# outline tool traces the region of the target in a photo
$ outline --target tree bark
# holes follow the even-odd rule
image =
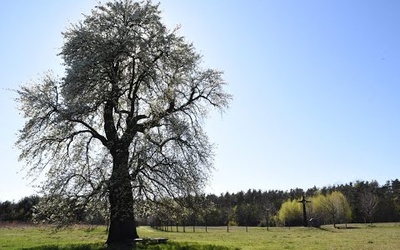
[[[110,214],[110,226],[108,234],[107,244],[111,245],[133,243],[133,239],[138,238],[133,208],[133,203],[134,205],[131,181],[129,172],[128,159],[129,156],[128,149],[117,149],[113,154],[113,171],[109,183],[109,192]]]

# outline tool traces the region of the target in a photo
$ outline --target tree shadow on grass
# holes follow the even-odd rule
[[[315,228],[323,231],[332,232],[337,232],[337,230],[347,230],[360,229],[360,227],[352,226],[338,226],[334,227],[331,227],[333,228],[327,227],[313,227]]]
[[[147,250],[227,250],[232,249],[224,246],[208,245],[202,245],[194,243],[182,243],[171,242],[164,244],[154,244],[156,245],[148,244],[138,244],[135,246],[128,246],[108,247],[103,244],[84,244],[64,246],[51,245],[43,246],[28,248],[22,248],[22,250],[122,250],[120,249],[127,250],[135,250],[133,249],[142,250],[140,249]]]
[[[360,229],[360,227],[352,226],[346,226],[348,227],[344,226],[339,226],[335,228],[340,229]]]
[[[39,246],[35,247],[23,248],[20,250],[99,250],[108,249],[103,245],[105,244],[80,244],[76,245],[68,245],[64,246],[52,245]]]

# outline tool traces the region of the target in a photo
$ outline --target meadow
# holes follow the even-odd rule
[[[206,232],[205,228],[197,227],[195,233],[191,227],[187,227],[183,233],[183,228],[179,228],[173,227],[174,232],[167,232],[159,231],[149,227],[138,227],[139,235],[144,238],[167,237],[169,244],[164,244],[146,246],[138,244],[138,249],[173,249],[177,250],[184,249],[222,250],[235,249],[247,250],[262,249],[400,249],[400,223],[381,223],[372,225],[352,224],[347,228],[343,227],[338,229],[331,226],[324,226],[319,229],[313,228],[294,227],[290,228],[285,227],[263,228],[250,227],[247,232],[245,227],[231,227],[228,233],[225,227],[209,227]],[[86,226],[76,226],[65,230],[55,231],[48,227],[40,227],[7,225],[0,227],[0,249],[49,250],[54,249],[77,250],[98,250],[105,249],[106,232],[104,227],[98,227],[90,228]]]

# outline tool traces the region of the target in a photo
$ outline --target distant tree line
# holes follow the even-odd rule
[[[32,196],[26,197],[22,199],[17,202],[13,202],[9,201],[0,202],[0,221],[5,221],[10,222],[14,221],[23,222],[31,222],[32,220],[32,213],[33,209],[39,202],[39,196],[34,195]]]
[[[358,181],[351,183],[324,187],[319,189],[315,187],[305,190],[298,188],[287,191],[274,190],[264,191],[251,189],[246,192],[228,193],[217,196],[213,194],[188,197],[180,200],[160,202],[159,206],[146,209],[147,213],[142,218],[142,223],[157,226],[173,225],[225,226],[296,226],[303,225],[302,205],[298,202],[304,194],[310,202],[307,206],[307,218],[317,219],[321,224],[353,223],[394,222],[400,222],[400,181],[395,179],[380,186],[377,181]],[[290,218],[283,215],[285,206],[290,206],[294,207],[294,211]]]
[[[307,214],[309,219],[317,219],[321,224],[352,223],[400,222],[400,181],[396,179],[387,182],[383,185],[379,185],[377,181],[358,181],[351,183],[318,188],[314,187],[307,190],[298,188],[287,191],[274,190],[264,191],[251,189],[246,192],[242,191],[235,193],[225,193],[218,196],[214,194],[206,194],[183,197],[174,200],[168,199],[150,203],[142,200],[137,202],[138,225],[151,225],[157,227],[168,227],[183,226],[185,231],[185,226],[227,226],[228,231],[230,226],[276,226],[280,225],[293,226],[302,225],[302,207],[299,201],[304,194],[311,203],[307,203]],[[45,197],[31,196],[24,198],[17,202],[0,202],[0,221],[42,222],[50,222],[62,212],[69,215],[64,217],[71,223],[107,224],[107,204],[93,204],[89,207],[84,207],[71,200],[60,199],[60,207],[49,207]]]

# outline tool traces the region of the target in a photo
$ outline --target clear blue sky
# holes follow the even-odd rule
[[[224,70],[229,91],[234,97],[229,110],[222,116],[214,112],[207,122],[206,129],[211,140],[217,145],[213,177],[206,191],[212,193],[234,192],[251,188],[264,190],[319,187],[361,180],[377,180],[380,184],[400,176],[400,0],[370,0],[282,1],[206,0],[190,1],[160,0],[165,23],[171,28],[178,24],[182,25],[181,34],[191,41],[204,57],[204,66]],[[49,69],[61,75],[63,71],[60,58],[56,56],[62,44],[61,32],[78,20],[97,3],[93,0],[34,0],[30,1],[15,0],[3,2],[0,11],[0,92],[1,116],[0,129],[0,200],[17,199],[33,193],[28,181],[23,179],[24,173],[18,173],[22,166],[18,161],[18,151],[13,147],[18,129],[22,128],[23,122],[16,109],[15,94],[5,89],[15,89]]]

